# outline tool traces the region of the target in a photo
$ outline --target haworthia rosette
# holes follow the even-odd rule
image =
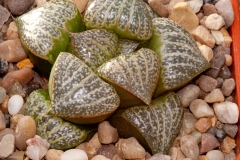
[[[167,91],[176,89],[184,85],[201,73],[210,67],[210,65],[201,53],[195,41],[188,31],[176,23],[166,18],[154,18],[153,21],[153,35],[148,45],[148,47],[157,53],[161,64],[160,73],[158,84],[155,94],[154,93],[155,97]]]
[[[88,138],[88,136],[92,136],[93,132],[97,130],[93,128],[87,128],[83,126],[73,124],[68,122],[64,120],[59,117],[48,115],[47,114],[48,111],[51,105],[49,94],[47,89],[38,89],[40,90],[33,91],[29,96],[27,99],[26,103],[24,105],[24,115],[27,115],[32,117],[35,121],[37,125],[37,134],[48,141],[49,144],[50,142],[50,148],[59,149],[63,150],[66,149],[74,147],[78,145]]]
[[[84,17],[84,21],[87,29],[99,28],[103,28],[105,29],[114,31],[121,38],[134,39],[132,40],[144,41],[150,39],[152,35],[152,24],[150,15],[146,6],[142,0],[95,0],[90,4],[86,10]]]
[[[116,89],[120,97],[122,107],[135,105],[139,104],[139,100],[146,104],[150,104],[153,94],[155,90],[158,79],[159,73],[160,64],[157,57],[156,53],[149,49],[143,48],[135,52],[128,54],[123,54],[117,57],[110,60],[99,67],[98,72],[99,76],[106,81],[113,85]]]
[[[118,45],[118,38],[116,34],[114,32],[105,30],[106,29],[91,29],[93,30],[89,30],[79,33],[72,33],[70,34],[75,55],[83,61],[95,72],[96,72],[97,68],[104,63],[110,59],[116,56],[116,52]]]
[[[110,121],[111,125],[117,129],[120,136],[124,138],[135,137],[150,153],[154,154],[158,153],[167,154],[174,141],[177,136],[181,126],[183,115],[183,108],[180,100],[176,93],[171,92],[153,100],[149,106],[136,106],[125,110],[119,111],[111,117],[109,121]]]
[[[42,6],[34,9],[27,13],[15,19],[19,32],[20,38],[24,47],[30,51],[34,56],[30,56],[30,58],[38,59],[39,58],[48,61],[53,64],[56,59],[60,51],[66,51],[69,43],[70,39],[67,32],[80,32],[86,29],[84,25],[80,14],[75,4],[69,1],[65,0],[55,0],[50,2],[46,3]],[[35,60],[31,60],[36,63],[35,66],[41,68],[39,63]]]
[[[118,107],[120,102],[119,97],[116,92],[114,88],[102,80],[81,60],[75,56],[69,53],[61,52],[58,57],[52,69],[50,76],[49,82],[49,86],[51,102],[51,106],[50,113],[76,123],[82,124],[95,123],[102,121],[112,114]]]

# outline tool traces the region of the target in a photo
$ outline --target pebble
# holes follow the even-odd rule
[[[94,148],[95,149],[99,149],[101,146],[101,144],[98,138],[98,133],[95,133],[93,137],[90,139],[88,143],[90,147]]]
[[[34,66],[30,60],[29,58],[22,60],[17,63],[16,66],[20,69],[27,67],[32,68],[34,67]]]
[[[161,3],[161,0],[148,0],[148,2],[151,7],[160,17],[165,17],[166,19],[169,15],[169,12],[167,8]]]
[[[208,160],[207,156],[205,155],[200,155],[199,158],[199,160]]]
[[[11,96],[17,95],[21,95],[19,96],[25,97],[25,96],[22,85],[18,82],[17,82],[13,84],[14,85],[10,87],[8,91],[8,96],[13,97]]]
[[[14,152],[15,144],[14,146],[15,142],[15,138],[12,134],[9,134],[5,135],[2,139],[0,143],[0,160],[1,158],[5,159],[6,158]]]
[[[226,61],[226,59],[224,55],[225,53],[222,51],[218,51],[220,52],[214,52],[214,56],[211,62],[210,63],[212,67],[213,68],[211,68],[206,72],[206,76],[207,75],[216,79],[219,75],[220,72]]]
[[[3,24],[9,19],[10,15],[9,11],[7,9],[0,5],[0,16],[1,14],[0,19],[0,28],[2,28]]]
[[[8,28],[6,36],[7,36],[7,40],[10,40],[19,39],[19,36],[18,29],[15,22],[14,21],[9,24],[9,28]]]
[[[218,14],[215,13],[210,15],[206,18],[205,25],[206,27],[211,30],[218,30],[225,25],[225,21],[224,21],[223,17]]]
[[[215,40],[211,33],[204,27],[200,25],[195,28],[197,29],[194,29],[191,33],[191,34],[197,42],[198,40],[199,42],[208,46],[211,48],[213,48],[215,45]]]
[[[4,101],[7,95],[6,94],[6,90],[2,87],[0,85],[0,104]]]
[[[219,30],[211,30],[211,33],[213,36],[217,45],[223,45],[224,43],[224,38],[222,34]]]
[[[180,130],[180,135],[183,136],[192,132],[195,130],[194,126],[197,121],[197,120],[192,113],[186,112],[184,112],[184,115],[181,129]]]
[[[105,122],[101,122],[98,126],[98,138],[100,143],[104,144],[108,144],[112,143],[117,142],[119,137],[118,134],[117,129],[111,126],[109,122],[107,121],[103,121]],[[109,136],[106,136],[107,135]]]
[[[211,48],[205,45],[201,45],[199,48],[199,49],[202,54],[206,59],[209,63],[213,58],[213,52]]]
[[[169,154],[171,158],[171,160],[181,160],[185,158],[186,158],[184,154],[182,152],[180,148],[175,147],[171,147],[169,151]]]
[[[131,137],[127,139],[119,139],[119,140],[116,144],[116,148],[122,151],[123,154],[126,159],[138,159],[138,158],[140,159],[145,157],[146,153],[145,149],[142,147],[136,139],[137,138]]]
[[[214,116],[214,112],[213,110],[204,100],[200,99],[196,99],[193,101],[192,102],[189,107],[191,111],[197,119],[201,118],[205,118],[204,117],[206,118],[208,117],[210,118]]]
[[[15,115],[19,112],[22,107],[24,103],[24,101],[22,97],[23,96],[18,95],[14,95],[11,97],[10,98],[8,102],[8,111],[10,115]]]
[[[205,133],[208,133],[213,135],[214,137],[216,135],[217,129],[216,127],[212,126],[212,127],[208,129]]]
[[[235,80],[232,78],[228,79],[225,79],[221,88],[221,90],[224,96],[230,96],[235,88],[236,87]]]
[[[236,135],[238,130],[238,126],[235,124],[224,124],[223,129],[226,133],[226,134],[232,138],[235,138]]]
[[[108,158],[111,159],[117,158],[118,157],[122,157],[122,158],[124,157],[122,152],[118,149],[117,148],[117,144],[116,142],[116,147],[112,144],[104,145],[100,145],[102,146],[98,149],[96,154],[99,155],[103,155]]]
[[[45,160],[60,160],[61,155],[64,153],[62,150],[50,149],[49,149],[46,154],[45,158],[47,159]]]
[[[66,151],[61,155],[60,160],[88,160],[87,154],[82,150],[78,149],[70,149]]]
[[[221,88],[224,81],[223,78],[219,77],[218,76],[217,81],[218,83],[217,88]]]
[[[171,157],[167,155],[164,155],[160,153],[156,153],[158,154],[155,154],[151,157],[147,159],[149,160],[171,160]]]
[[[196,141],[193,137],[189,135],[186,135],[182,137],[181,138],[180,140],[181,150],[186,157],[187,158],[191,158],[193,160],[198,160],[199,153],[199,149],[198,145]]]
[[[201,132],[194,130],[196,131],[194,131],[190,134],[196,141],[198,145],[201,141],[202,136]]]
[[[6,124],[4,115],[3,114],[1,110],[0,112],[0,131],[4,130],[6,128]]]
[[[44,139],[37,135],[34,136],[34,137],[27,140],[26,143],[27,145],[26,154],[30,159],[37,160],[41,160],[47,153],[48,149],[50,145],[47,141],[47,140]]]
[[[182,103],[183,107],[188,107],[192,101],[198,98],[200,94],[200,89],[197,85],[191,84],[190,84],[186,86],[177,92],[178,96],[179,96]]]
[[[74,149],[79,149],[84,151],[88,156],[89,160],[90,159],[95,156],[96,156],[97,149],[94,148],[88,145],[90,144],[88,142],[84,142],[80,144]]]
[[[34,2],[34,0],[17,0],[19,1],[12,0],[8,0],[8,7],[10,10],[12,14],[17,16],[23,14]]]
[[[209,160],[224,160],[224,156],[222,152],[218,150],[213,150],[209,151],[206,155],[206,156],[208,159]]]
[[[224,155],[224,160],[236,160],[236,155],[234,150],[233,150],[231,151],[229,152],[231,153],[223,153]]]
[[[43,4],[47,2],[47,0],[35,0],[35,2],[38,7],[43,5]]]
[[[237,104],[232,102],[226,101],[225,102],[217,103],[213,104],[213,106],[215,113],[217,117],[220,122],[225,123],[233,124],[238,122],[239,114],[239,110],[237,105],[235,105]]]
[[[23,116],[18,120],[17,125],[15,130],[16,146],[18,150],[20,150],[24,151],[27,147],[26,141],[31,138],[33,138],[36,134],[36,124],[32,117],[28,116]],[[36,141],[38,140],[37,138]]]
[[[203,0],[190,0],[186,2],[191,6],[191,7],[195,13],[198,13],[200,10],[203,4]]]
[[[220,148],[221,151],[225,153],[230,153],[230,151],[236,147],[236,144],[234,139],[230,137],[226,136],[228,137],[225,137],[221,143]]]
[[[7,159],[8,160],[23,160],[24,158],[24,156],[25,152],[23,151],[17,151],[17,150],[11,154]]]
[[[8,62],[4,60],[1,58],[0,59],[0,76],[3,76],[7,74],[8,70]]]
[[[220,31],[222,34],[224,38],[224,44],[222,45],[229,47],[230,47],[232,42],[232,38],[229,34],[226,28],[224,27],[223,26],[220,30]]]
[[[7,93],[9,89],[9,88],[15,84],[13,83],[19,82],[22,86],[28,84],[32,79],[34,75],[34,71],[30,68],[27,67],[19,70],[9,72],[3,77],[2,82],[2,87],[6,89]]]
[[[216,8],[218,12],[218,14],[222,16],[223,17],[226,24],[225,27],[228,28],[231,26],[234,20],[234,12],[232,6],[232,4],[230,0],[219,0],[215,5]]]
[[[201,75],[199,79],[198,79],[196,83],[198,83],[199,87],[205,92],[210,92],[214,90],[215,89],[216,89],[218,83],[217,80],[209,76],[203,75]]]
[[[211,119],[209,118],[200,118],[195,124],[194,126],[196,130],[197,130],[202,133],[205,132],[210,128],[211,128],[212,124]]]
[[[202,133],[202,137],[200,150],[200,154],[206,153],[207,152],[220,146],[220,144],[216,138],[212,134],[206,133]]]
[[[0,142],[4,136],[8,134],[13,134],[11,135],[15,136],[15,131],[14,130],[9,128],[6,128],[0,131]]]
[[[230,70],[225,64],[220,71],[219,76],[220,77],[224,79],[228,79],[232,77],[232,75]]]
[[[172,12],[168,18],[176,22],[182,26],[182,27],[186,28],[189,32],[195,29],[199,25],[199,21],[197,16],[196,15],[194,11],[191,7],[187,2],[180,2],[173,6]]]
[[[204,99],[204,101],[206,101],[208,103],[212,103],[223,102],[224,100],[224,96],[221,91],[221,90],[217,88],[218,89],[215,89],[208,94]]]
[[[225,54],[225,56],[226,60],[225,65],[229,67],[232,65],[233,61],[232,56],[228,54]]]
[[[27,56],[27,55],[24,50],[21,43],[20,39],[15,39],[13,40],[8,40],[1,43],[0,44],[0,58],[1,58],[8,62],[17,62],[22,60],[28,57]]]
[[[225,131],[221,129],[216,128],[216,138],[220,139],[220,140],[224,139],[227,135]]]
[[[109,160],[111,159],[104,157],[106,156],[101,155],[97,155],[95,156],[90,160]]]
[[[218,13],[216,9],[215,5],[208,3],[207,3],[202,6],[202,7],[204,15],[204,16],[208,16],[215,13],[217,14]]]

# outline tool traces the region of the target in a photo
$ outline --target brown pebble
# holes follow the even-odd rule
[[[31,138],[33,138],[36,134],[36,124],[32,117],[28,116],[25,116],[19,119],[15,130],[16,146],[18,150],[25,150],[27,147],[26,141]]]
[[[98,136],[99,142],[101,142],[103,144],[108,144],[112,143],[117,142],[118,138],[119,138],[118,133],[116,128],[112,127],[108,121],[103,121],[105,122],[101,122],[98,126]]]
[[[17,115],[13,115],[10,120],[10,125],[11,123],[10,128],[14,130],[15,130],[18,122],[20,118],[21,118],[25,115],[19,114],[15,114]]]
[[[206,133],[202,133],[202,138],[200,150],[200,154],[206,153],[207,152],[220,146],[220,144],[216,138],[212,134]]]
[[[32,69],[27,67],[28,68],[25,68],[15,71],[10,72],[6,74],[3,78],[2,83],[2,87],[6,89],[7,93],[8,91],[12,85],[18,81],[21,85],[24,85],[28,83],[33,77],[34,73]]]
[[[196,129],[200,132],[202,133],[205,132],[210,128],[211,128],[212,124],[212,122],[210,118],[200,118],[195,124],[194,126],[195,128]]]
[[[220,148],[221,151],[225,153],[229,153],[230,151],[236,147],[236,144],[234,139],[229,137],[228,135],[227,137],[225,137],[221,143]]]
[[[236,83],[235,85],[235,80],[232,78],[228,79],[224,79],[226,80],[224,81],[222,86],[221,89],[222,92],[224,96],[230,96],[234,89],[235,89]]]
[[[203,75],[201,75],[199,79],[197,80],[197,84],[198,83],[200,88],[205,92],[210,92],[214,90],[214,88],[215,90],[218,84],[217,80],[209,76]]]
[[[64,153],[62,150],[50,149],[49,149],[45,157],[46,159],[47,160],[60,160],[61,155]]]
[[[203,11],[205,16],[208,16],[215,13],[218,13],[217,10],[214,5],[209,3],[205,3],[202,7]]]
[[[5,100],[1,103],[0,108],[0,109],[4,115],[6,113],[8,109],[8,105],[9,97],[10,96],[6,95]]]
[[[0,131],[0,143],[2,139],[5,135],[10,134],[14,135],[15,137],[15,131],[13,129],[9,128],[5,128],[5,129]]]
[[[164,17],[168,17],[169,15],[169,13],[167,9],[161,2],[161,0],[148,0],[149,5],[151,6],[156,13],[158,13],[159,16]]]

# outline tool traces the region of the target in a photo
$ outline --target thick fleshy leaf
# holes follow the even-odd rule
[[[201,53],[195,41],[188,31],[176,23],[166,18],[154,18],[153,21],[153,35],[149,43],[148,47],[157,53],[161,64],[160,73],[158,84],[155,94],[154,93],[155,97],[169,90],[172,90],[180,87],[184,85],[201,73],[210,67],[210,65]]]
[[[72,54],[68,53],[61,52],[58,57],[53,67],[50,75],[49,84],[50,96],[52,104],[50,111],[51,114],[58,116],[73,122],[82,124],[95,123],[102,121],[112,114],[118,107],[120,102],[119,97],[113,87],[108,84],[102,80],[82,61]]]
[[[70,40],[67,31],[72,32],[77,32],[84,31],[85,27],[81,18],[81,16],[75,4],[69,1],[63,0],[57,0],[46,3],[42,6],[32,10],[29,12],[15,19],[19,32],[20,38],[24,47],[30,51],[32,55],[30,57],[34,64],[37,68],[41,68],[42,64],[35,59],[42,59],[49,62],[53,64],[56,59],[58,55],[61,51],[66,51]],[[46,69],[50,70],[49,68]]]
[[[96,128],[87,128],[83,126],[72,124],[64,120],[59,117],[48,115],[47,114],[48,111],[51,105],[49,94],[47,89],[41,89],[32,92],[27,99],[26,103],[24,105],[24,114],[32,117],[35,121],[37,125],[37,134],[48,141],[49,144],[50,142],[50,148],[58,149],[62,149],[61,150],[70,148],[74,147],[78,145],[84,141],[89,137],[91,137],[96,130]]]
[[[84,17],[84,21],[87,29],[100,28],[111,30],[117,33],[120,38],[124,38],[136,40],[143,41],[150,39],[152,34],[152,24],[150,15],[146,6],[142,0],[95,0],[90,4],[86,10]]]
[[[126,39],[119,39],[118,44],[117,55],[123,54],[130,53],[134,52],[136,50],[140,43],[132,40]]]
[[[91,29],[93,30],[89,30],[79,33],[74,33],[70,34],[71,36],[72,44],[74,51],[75,55],[82,60],[95,72],[96,72],[97,68],[104,63],[110,59],[116,56],[116,52],[118,44],[118,39],[117,35],[113,32],[102,29]]]
[[[98,73],[100,77],[114,86],[118,93],[120,97],[121,103],[121,107],[127,107],[138,104],[142,102],[146,104],[150,104],[152,96],[155,90],[158,79],[159,73],[160,64],[157,57],[156,53],[151,50],[146,48],[143,48],[130,54],[123,54],[115,58],[114,58],[100,66],[98,70]]]
[[[167,154],[174,141],[177,136],[180,129],[182,123],[183,113],[183,108],[180,100],[176,93],[171,92],[153,100],[149,106],[138,106],[134,107],[124,110],[119,111],[111,117],[109,121],[110,121],[111,125],[115,127],[118,131],[119,135],[124,138],[135,137],[149,152],[153,154],[158,153]]]

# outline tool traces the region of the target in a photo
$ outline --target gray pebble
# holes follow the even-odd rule
[[[5,100],[6,96],[6,90],[2,87],[0,85],[0,104]]]

